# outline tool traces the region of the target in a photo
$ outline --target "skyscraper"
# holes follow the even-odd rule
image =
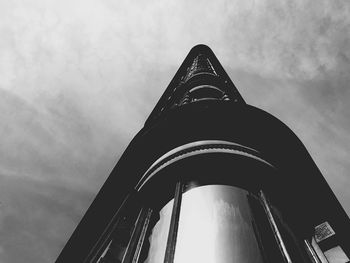
[[[211,50],[206,45],[199,45],[192,48],[142,128],[129,145],[58,258],[56,262],[145,262],[149,263],[166,262],[219,262],[259,263],[264,262],[291,262],[342,263],[349,262],[350,252],[350,221],[302,143],[290,129],[272,115],[245,103],[235,86]]]

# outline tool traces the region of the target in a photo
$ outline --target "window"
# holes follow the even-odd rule
[[[136,225],[140,222],[142,212],[135,202],[130,201],[125,208],[121,211],[122,215],[117,218],[116,222],[112,223],[108,228],[102,240],[97,244],[96,248],[95,256],[87,262],[110,263],[114,263],[123,262],[123,258],[125,257],[129,244],[135,230]]]
[[[193,88],[187,92],[185,94],[181,99],[178,104],[181,105],[203,100],[223,100],[225,101],[230,100],[230,97],[224,92],[220,89],[214,86],[210,85],[201,85]]]
[[[253,227],[253,219],[248,200],[248,192],[244,190],[231,186],[219,185],[209,185],[194,188],[183,194],[182,201],[174,260],[175,263],[198,262],[207,263],[211,262],[224,263],[229,262],[252,263],[262,263],[263,259]]]
[[[170,224],[173,204],[175,200],[171,200],[159,211],[158,216],[155,223],[151,228],[147,240],[147,246],[143,249],[141,258],[140,262],[147,263],[163,263],[164,261],[165,254]]]
[[[280,248],[284,246],[281,237],[277,237],[279,233],[273,217],[269,210],[269,205],[262,192],[255,194],[243,189],[234,186],[224,185],[202,185],[192,182],[177,182],[171,200],[163,200],[161,204],[154,205],[140,201],[134,208],[129,205],[111,231],[109,237],[105,239],[103,248],[98,251],[99,256],[88,262],[111,263],[174,263],[199,262],[204,263],[208,262],[225,263],[233,262],[246,263],[289,262],[286,258],[286,251]]]
[[[209,98],[212,99],[222,99],[222,98],[224,95],[224,93],[219,89],[213,86],[207,85],[202,85],[200,86],[199,86],[190,90],[190,96],[194,101],[196,100]]]

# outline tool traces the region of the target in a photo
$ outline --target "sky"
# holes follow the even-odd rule
[[[210,46],[243,96],[247,103],[267,111],[287,124],[303,142],[346,211],[350,215],[350,90],[350,2],[337,0],[280,0],[242,1],[234,0],[200,1],[172,0],[157,1],[153,0],[68,0],[0,0],[0,246],[0,263],[35,262],[40,263],[54,261],[131,139],[139,130],[190,49],[199,42]]]

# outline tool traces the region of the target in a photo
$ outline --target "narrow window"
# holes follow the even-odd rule
[[[116,223],[111,228],[107,234],[104,241],[102,245],[96,254],[95,259],[90,260],[89,262],[107,263],[111,262],[115,263],[122,262],[123,259],[127,250],[128,245],[136,226],[138,220],[136,220],[140,210],[134,207],[119,217]]]
[[[288,263],[292,263],[292,261],[288,252],[285,244],[283,240],[274,217],[271,211],[270,205],[269,204],[267,200],[265,195],[264,195],[263,191],[260,191],[259,194],[262,204],[266,214],[272,230],[274,234],[276,240],[278,244],[286,262]]]
[[[179,218],[181,204],[182,188],[182,184],[178,182],[175,188],[174,198],[161,208],[154,215],[151,221],[146,235],[146,239],[142,248],[140,258],[138,262],[143,263],[154,263],[173,262],[174,250],[175,250],[177,235],[177,230]]]

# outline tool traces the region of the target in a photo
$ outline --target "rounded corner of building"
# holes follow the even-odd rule
[[[201,43],[196,45],[190,50],[190,53],[213,53],[213,52],[209,46],[205,44]]]

